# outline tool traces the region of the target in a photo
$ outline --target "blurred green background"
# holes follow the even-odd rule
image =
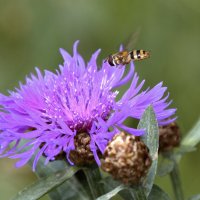
[[[200,0],[195,0],[191,1],[187,0],[156,0],[152,1],[124,0],[125,1],[117,0],[45,0],[0,0],[0,93],[7,93],[7,89],[11,90],[18,85],[18,81],[23,81],[25,76],[34,70],[35,66],[45,69],[54,70],[62,60],[58,50],[61,46],[72,53],[72,46],[75,40],[80,39],[79,52],[88,60],[90,56],[96,49],[101,48],[102,52],[99,58],[99,62],[109,54],[117,51],[120,44],[126,42],[132,33],[137,32],[132,48],[150,50],[151,52],[151,58],[142,62],[136,63],[136,69],[140,75],[141,79],[146,79],[146,86],[152,86],[161,81],[169,88],[170,96],[173,100],[173,107],[177,107],[178,122],[184,135],[191,128],[198,118],[200,114],[200,49]],[[15,169],[14,162],[8,159],[0,159],[0,192],[2,200],[8,199],[14,195],[19,190],[36,179],[30,168],[26,166],[20,169]],[[181,176],[183,183],[183,188],[187,197],[200,191],[200,175],[199,171],[200,165],[200,150],[186,155],[180,163]],[[170,186],[168,177],[156,180],[170,195],[173,199],[172,190]]]

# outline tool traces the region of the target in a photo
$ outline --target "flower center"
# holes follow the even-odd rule
[[[45,99],[44,101],[46,110],[43,114],[46,118],[54,120],[63,120],[68,126],[71,130],[75,130],[79,132],[87,130],[91,128],[93,121],[96,121],[100,116],[104,121],[108,117],[112,110],[114,102],[117,92],[112,92],[105,84],[102,88],[102,83],[103,79],[95,79],[95,73],[93,77],[87,71],[83,76],[79,77],[75,77],[71,72],[71,77],[66,77],[62,76],[58,77],[59,79],[53,81],[50,85],[54,85],[54,90],[48,91],[48,95],[45,95]]]

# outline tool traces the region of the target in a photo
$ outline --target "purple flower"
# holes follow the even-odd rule
[[[137,136],[144,134],[144,130],[138,130],[124,125],[123,122],[129,117],[136,119],[140,119],[144,111],[150,104],[153,106],[159,125],[166,125],[173,121],[172,117],[177,109],[167,109],[171,102],[167,103],[168,94],[164,97],[167,87],[162,87],[162,83],[157,84],[154,88],[141,91],[144,81],[138,83],[139,76],[134,71],[134,65],[131,63],[129,72],[125,75],[125,67],[112,67],[107,63],[102,62],[102,67],[98,69],[96,62],[100,50],[96,51],[87,64],[77,51],[78,42],[75,42],[72,56],[62,49],[60,51],[64,59],[64,64],[59,66],[59,70],[54,73],[46,70],[43,76],[38,68],[36,68],[37,76],[31,74],[31,76],[26,78],[26,84],[20,84],[20,88],[9,92],[9,97],[0,93],[0,151],[1,157],[18,158],[19,160],[16,164],[17,168],[26,164],[34,154],[33,171],[35,168],[38,160],[44,154],[46,157],[46,164],[53,159],[62,151],[64,151],[68,160],[70,151],[74,149],[74,138],[77,133],[86,132],[90,135],[91,141],[90,146],[96,161],[100,165],[100,161],[97,154],[97,150],[103,153],[107,144],[115,134],[122,130]],[[119,92],[117,88],[127,83],[131,82],[130,86],[118,101],[116,98]],[[23,145],[20,144],[23,140]],[[13,147],[9,148],[10,144]]]

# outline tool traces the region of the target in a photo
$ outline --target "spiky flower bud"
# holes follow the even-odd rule
[[[179,146],[180,142],[180,130],[178,124],[174,122],[171,123],[171,124],[164,126],[159,127],[159,152],[165,152],[170,150],[174,148],[175,147]]]
[[[84,133],[79,133],[75,136],[74,140],[75,150],[72,150],[70,153],[70,160],[75,164],[80,166],[81,165],[86,165],[94,163],[95,161],[93,153],[90,148],[90,143],[91,139],[88,133],[82,132]]]
[[[104,154],[104,158],[102,162],[102,169],[107,172],[111,174],[116,179],[120,180],[125,184],[138,184],[143,178],[147,174],[148,170],[151,165],[151,160],[147,146],[141,141],[139,137],[137,137],[121,132],[113,137],[112,141],[107,146]]]

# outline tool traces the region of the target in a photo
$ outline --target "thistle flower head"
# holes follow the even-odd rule
[[[129,72],[125,75],[125,67],[117,68],[103,62],[99,70],[97,66],[96,60],[100,51],[95,51],[87,65],[77,50],[78,42],[75,42],[72,56],[64,50],[60,49],[61,54],[64,58],[64,62],[55,73],[46,70],[43,75],[37,67],[36,70],[37,75],[32,74],[26,78],[26,83],[21,85],[14,91],[10,91],[8,97],[0,93],[0,151],[1,157],[18,158],[19,160],[15,165],[19,167],[25,164],[34,156],[33,171],[39,159],[44,154],[46,158],[46,163],[55,159],[55,157],[64,151],[68,161],[72,163],[69,158],[70,151],[75,149],[74,139],[77,134],[82,132],[87,133],[90,137],[90,148],[97,163],[100,164],[100,162],[97,151],[104,153],[106,146],[113,136],[122,130],[137,136],[143,134],[145,130],[138,130],[127,126],[122,123],[129,117],[140,119],[145,109],[151,104],[154,109],[159,125],[167,125],[175,119],[167,120],[175,113],[175,109],[167,109],[171,102],[167,103],[168,95],[164,97],[167,87],[162,87],[162,83],[157,84],[154,88],[141,91],[144,81],[138,83],[139,76],[134,71],[134,65],[131,63]],[[117,89],[128,82],[132,83],[119,100],[115,100],[119,92]],[[12,148],[8,148],[11,143]],[[23,140],[23,145],[20,144]]]
[[[102,160],[102,164],[101,166],[103,170],[109,173],[111,173],[114,178],[117,179],[121,180],[124,184],[139,184],[143,179],[146,175],[151,165],[152,161],[150,156],[148,147],[140,140],[140,137],[136,137],[132,135],[127,134],[123,132],[120,133],[115,135],[111,141],[108,144],[104,153],[104,159]]]

